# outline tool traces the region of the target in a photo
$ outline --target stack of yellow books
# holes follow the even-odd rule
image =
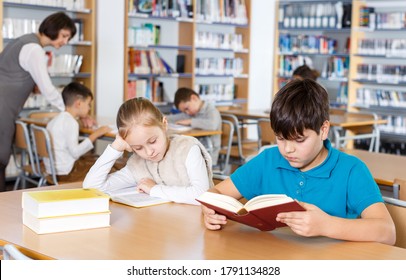
[[[106,227],[110,226],[109,196],[95,189],[65,189],[63,190],[31,191],[23,192],[22,198],[23,218],[23,224],[39,234],[78,230],[94,228]]]

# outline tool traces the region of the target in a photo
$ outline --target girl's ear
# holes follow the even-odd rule
[[[167,116],[164,116],[162,122],[163,122],[164,130],[167,131],[168,129],[168,121],[166,117]]]

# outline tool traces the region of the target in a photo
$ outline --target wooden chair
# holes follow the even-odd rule
[[[395,178],[394,180],[393,189],[393,197],[401,200],[406,201],[406,179]]]
[[[219,154],[219,161],[218,161],[220,168],[219,170],[213,170],[214,175],[215,174],[228,174],[229,172],[229,163],[232,145],[232,143],[234,132],[234,124],[227,120],[222,120],[222,125],[221,144],[221,148]]]
[[[245,163],[246,159],[248,156],[257,154],[258,150],[257,146],[256,148],[248,147],[244,146],[243,143],[240,129],[239,128],[239,124],[238,120],[236,116],[232,114],[223,113],[221,114],[222,120],[226,120],[231,122],[233,124],[234,128],[234,135],[236,135],[236,144],[233,144],[231,150],[230,157],[230,161],[238,165]]]
[[[39,187],[47,183],[54,185],[58,185],[58,181],[56,175],[55,161],[53,153],[51,136],[50,135],[46,128],[35,125],[30,126],[32,137],[33,137],[34,155],[35,156],[38,170],[40,170],[41,177],[37,187]],[[47,172],[43,163],[43,159],[48,159],[49,165],[51,171],[49,175]]]
[[[20,251],[17,247],[12,244],[5,244],[3,248],[3,259],[6,260],[33,260],[33,259],[27,256]]]
[[[396,241],[395,246],[399,247],[406,248],[406,201],[388,197],[383,197],[387,208],[394,222],[396,229]]]
[[[270,125],[270,120],[268,119],[263,118],[258,120],[258,147],[260,148],[265,145],[271,145],[276,144],[276,137]]]
[[[335,147],[339,149],[340,148],[345,148],[347,142],[351,140],[364,139],[370,139],[369,151],[372,152],[372,151],[379,152],[380,138],[380,131],[378,125],[374,124],[375,125],[363,126],[356,129],[350,129],[353,135],[349,135],[349,131],[347,130],[343,131],[340,127],[333,127]],[[345,112],[345,115],[349,118],[353,117],[355,118],[369,120],[378,120],[378,116],[374,113],[352,112]]]
[[[17,120],[16,123],[15,138],[13,146],[13,155],[17,169],[19,170],[19,174],[14,185],[14,191],[21,185],[24,190],[26,187],[26,180],[36,185],[39,183],[38,180],[40,177],[40,173],[37,167],[34,155],[32,141],[30,136],[29,129],[27,124],[21,121]],[[20,155],[20,160],[17,160],[19,153]]]

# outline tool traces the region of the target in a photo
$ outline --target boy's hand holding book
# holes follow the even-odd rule
[[[258,196],[250,200],[245,204],[243,204],[234,198],[229,196],[211,192],[207,192],[196,199],[203,205],[203,212],[205,216],[205,223],[207,228],[214,230],[220,229],[222,225],[226,224],[226,218],[266,231],[272,230],[278,227],[286,226],[286,224],[279,221],[276,218],[279,213],[301,211],[305,211],[305,209],[295,200],[285,195],[275,195],[271,194]]]

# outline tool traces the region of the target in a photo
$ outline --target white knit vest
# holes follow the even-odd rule
[[[128,169],[136,171],[132,174],[136,174],[135,179],[137,182],[143,178],[149,178],[153,180],[158,184],[173,186],[183,186],[187,187],[190,186],[190,182],[185,164],[188,155],[190,150],[193,145],[198,145],[205,161],[209,178],[210,187],[213,186],[212,177],[212,161],[210,155],[201,143],[194,137],[179,135],[170,136],[170,144],[165,156],[160,162],[153,162],[142,158],[135,153],[130,157],[127,163]]]

